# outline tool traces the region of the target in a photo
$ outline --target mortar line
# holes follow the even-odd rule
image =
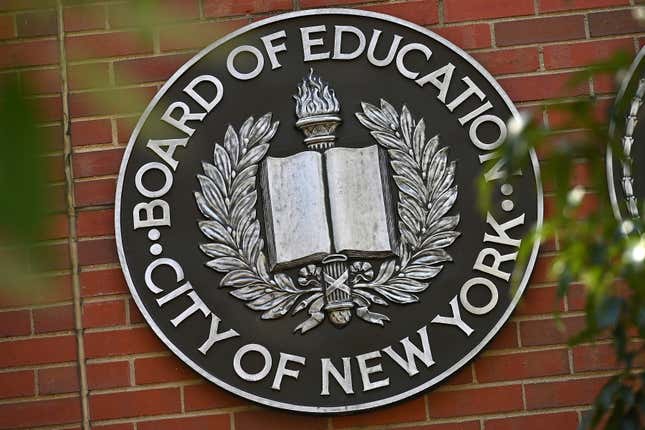
[[[68,223],[68,242],[70,259],[74,309],[74,321],[77,349],[77,356],[81,410],[81,420],[83,430],[90,430],[89,419],[88,389],[83,332],[78,252],[77,245],[76,217],[74,191],[74,181],[72,160],[71,123],[68,97],[69,93],[67,63],[65,45],[65,37],[62,0],[57,0],[58,41],[59,45],[59,60],[63,117],[64,166],[65,172],[66,196]]]

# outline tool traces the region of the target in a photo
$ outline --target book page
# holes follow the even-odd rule
[[[325,152],[330,207],[334,246],[335,250],[351,256],[381,256],[390,255],[396,248],[396,231],[392,219],[391,206],[383,154],[379,154],[379,148],[375,145],[364,148],[334,148]]]
[[[312,151],[305,151],[289,157],[283,158],[268,157],[263,163],[262,182],[264,212],[271,269],[283,269],[318,260],[331,252],[331,243],[327,219],[321,155]]]

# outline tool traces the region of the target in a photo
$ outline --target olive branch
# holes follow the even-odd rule
[[[263,250],[264,242],[260,235],[260,225],[257,219],[256,206],[258,198],[256,182],[259,164],[268,151],[270,141],[276,133],[279,122],[271,122],[272,116],[269,112],[256,121],[251,117],[245,121],[237,133],[231,125],[227,128],[223,144],[215,143],[214,148],[213,163],[202,162],[204,175],[197,175],[202,191],[193,193],[198,207],[207,220],[199,221],[199,228],[212,242],[200,245],[200,250],[213,259],[205,263],[208,267],[226,274],[220,282],[220,286],[235,288],[229,293],[246,302],[247,307],[255,311],[262,311],[261,319],[275,319],[283,316],[293,309],[294,314],[306,308],[313,302],[322,297],[321,286],[309,285],[305,288],[297,288],[290,277],[282,273],[269,274],[267,260]]]
[[[387,150],[394,179],[399,191],[398,211],[400,240],[398,251],[399,259],[390,259],[381,264],[376,277],[371,282],[354,284],[353,291],[363,306],[373,303],[386,306],[388,301],[401,304],[413,303],[419,300],[416,294],[425,291],[429,285],[428,280],[435,277],[442,269],[444,263],[453,260],[445,250],[461,233],[454,231],[459,222],[459,215],[446,215],[454,204],[458,191],[454,184],[456,163],[447,159],[448,147],[439,148],[439,135],[426,140],[426,128],[424,120],[415,121],[407,107],[403,106],[400,115],[387,101],[380,99],[380,108],[368,103],[361,103],[363,111],[355,114],[358,119],[369,130],[377,143]]]

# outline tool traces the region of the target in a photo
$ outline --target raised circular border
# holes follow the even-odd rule
[[[615,217],[619,222],[630,217],[623,216],[616,192],[616,185],[614,180],[613,157],[613,152],[610,144],[608,144],[606,154],[606,165],[607,183],[610,201]],[[619,102],[624,96],[627,89],[632,81],[634,74],[639,67],[645,67],[642,63],[645,62],[645,47],[640,50],[628,69],[624,78],[616,95],[614,106],[617,106]],[[616,129],[616,125],[614,119],[612,118],[609,129],[609,136],[615,137]]]
[[[205,378],[220,387],[239,396],[264,405],[286,410],[318,414],[344,413],[356,411],[362,411],[391,404],[403,400],[429,388],[456,372],[477,355],[490,341],[507,321],[522,296],[534,267],[540,243],[536,240],[526,267],[524,275],[507,310],[480,343],[465,356],[441,374],[410,390],[381,400],[345,406],[327,407],[309,407],[280,402],[255,395],[230,385],[216,378],[187,357],[170,341],[156,324],[139,298],[128,269],[121,238],[120,203],[124,177],[130,154],[142,127],[154,106],[174,82],[191,66],[212,50],[224,43],[242,34],[267,24],[302,16],[319,15],[346,15],[367,17],[387,21],[410,28],[431,38],[447,47],[467,61],[489,82],[502,98],[515,118],[521,119],[518,111],[506,93],[488,71],[467,53],[449,41],[422,26],[389,15],[361,10],[336,8],[312,9],[286,13],[267,18],[250,24],[230,33],[206,47],[179,68],[155,95],[144,111],[137,123],[126,147],[119,171],[115,199],[115,233],[119,260],[129,289],[139,309],[154,332],[174,354]],[[537,199],[537,227],[541,228],[543,221],[543,191],[541,182],[539,164],[535,151],[531,149],[530,156],[536,181]]]

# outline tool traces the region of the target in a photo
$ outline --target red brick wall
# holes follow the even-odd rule
[[[565,339],[583,324],[583,290],[577,287],[564,301],[555,298],[555,287],[546,274],[557,247],[545,245],[523,303],[486,351],[437,390],[387,409],[350,416],[321,418],[282,413],[252,405],[209,384],[169,353],[144,323],[128,293],[117,262],[113,226],[113,203],[116,172],[132,127],[143,107],[169,75],[195,52],[230,30],[272,13],[315,6],[344,5],[392,14],[429,27],[469,51],[489,69],[519,106],[529,108],[553,123],[559,119],[538,106],[546,99],[565,95],[595,94],[607,106],[613,90],[610,79],[593,80],[565,93],[563,85],[573,72],[621,47],[635,53],[645,34],[632,17],[633,0],[414,0],[404,1],[310,0],[169,0],[159,2],[172,8],[172,22],[163,19],[148,34],[134,28],[133,14],[121,3],[109,1],[65,1],[62,10],[55,0],[1,0],[0,5],[0,81],[18,79],[38,105],[51,166],[52,228],[41,246],[53,253],[46,266],[48,284],[26,284],[20,293],[0,289],[0,428],[82,428],[85,415],[94,429],[112,430],[185,429],[338,429],[368,426],[436,430],[574,429],[614,365],[607,342],[569,349]],[[560,309],[565,332],[559,331],[550,312]],[[70,119],[69,140],[64,139],[63,118]],[[74,176],[66,188],[65,170]],[[60,37],[64,39],[65,55],[59,52]],[[137,99],[124,104],[122,93]],[[66,70],[67,91],[60,72]],[[67,207],[67,197],[72,197],[73,207]]]

